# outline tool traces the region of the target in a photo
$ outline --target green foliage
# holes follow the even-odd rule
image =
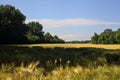
[[[119,28],[117,31],[113,31],[110,29],[106,29],[105,31],[104,29],[104,33],[103,31],[99,36],[96,32],[91,38],[91,43],[98,44],[119,44],[120,42],[120,33]]]
[[[53,37],[50,33],[48,34],[47,32],[44,36],[43,28],[42,24],[41,24],[38,22],[30,22],[27,24],[24,23],[24,22],[26,18],[19,10],[14,7],[10,5],[0,5],[0,44],[11,44],[26,43],[64,43],[64,40],[60,39],[56,36]]]
[[[118,29],[115,36],[116,42],[120,44],[120,29]]]
[[[40,23],[39,25],[39,22],[30,22],[26,25],[29,27],[29,32],[33,34],[33,35],[40,36],[41,36],[42,33],[43,35],[43,30],[42,32],[43,27]]]
[[[38,41],[39,39],[39,37],[38,36],[31,34],[33,33],[28,32],[26,35],[26,36],[30,43],[34,43]]]
[[[53,36],[49,33],[47,33],[44,35],[44,39],[45,43],[64,43],[64,40],[58,38],[57,35]]]
[[[53,38],[51,34],[50,33],[46,33],[44,36],[44,39],[47,44],[47,42],[50,43],[51,42]]]
[[[98,42],[99,35],[96,33],[94,33],[94,36],[90,39],[92,39],[91,42],[97,44]]]
[[[42,32],[43,26],[37,22],[29,22],[27,25],[28,29],[26,37],[27,37],[30,43],[39,43],[43,42],[44,37],[43,32],[44,34],[43,30]]]
[[[112,31],[112,29],[106,29],[105,28],[104,33],[111,33]]]
[[[25,19],[25,16],[17,9],[15,9],[15,7],[8,5],[0,5],[0,43],[21,43],[24,39],[25,41],[25,39],[24,35],[26,31],[26,27],[24,23]]]

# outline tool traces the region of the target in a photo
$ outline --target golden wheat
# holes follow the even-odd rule
[[[51,48],[58,47],[71,48],[77,48],[86,47],[99,48],[107,49],[111,49],[115,50],[116,49],[120,49],[120,44],[22,44],[20,45],[12,45],[15,46],[24,46],[31,47],[38,46],[43,47],[47,48],[45,47]],[[10,46],[11,46],[11,45],[10,44]]]
[[[93,68],[92,70],[88,68],[82,68],[81,66],[71,67],[66,66],[64,69],[62,66],[61,66],[48,73],[47,75],[44,75],[44,69],[36,67],[35,67],[31,69],[30,66],[34,66],[38,64],[38,63],[32,63],[27,66],[25,68],[24,65],[18,66],[20,67],[16,67],[9,65],[2,65],[0,69],[0,80],[120,80],[120,66],[114,66],[116,65],[110,66],[101,66],[103,67],[99,66],[98,68]],[[32,71],[27,70],[29,69]]]

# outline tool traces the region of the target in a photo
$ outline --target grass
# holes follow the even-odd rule
[[[23,44],[21,45],[6,45],[0,46],[0,80],[120,80],[120,45],[105,45],[85,44],[31,44],[25,45],[27,44]]]
[[[18,67],[16,67],[13,65],[2,65],[0,71],[0,80],[120,80],[120,66],[102,66],[102,67],[100,66],[96,68],[88,69],[90,68],[84,68],[78,65],[79,66],[74,67],[70,67],[66,66],[65,68],[61,66],[48,73],[47,75],[44,75],[45,70],[42,68],[35,66],[38,64],[36,63],[33,63],[29,64],[29,65],[25,67],[22,65]]]
[[[80,47],[84,48],[82,47],[95,48],[100,48],[112,50],[111,49],[113,50],[120,49],[120,44],[21,44],[19,45],[12,45],[15,46],[23,46],[32,47],[37,46],[47,48],[45,47],[49,48],[60,47],[64,48],[62,47],[67,48],[82,48]],[[11,45],[10,44],[10,46],[11,46]]]

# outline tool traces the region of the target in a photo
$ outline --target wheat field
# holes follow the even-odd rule
[[[23,66],[25,65],[22,65],[18,67],[14,67],[14,65],[2,65],[0,71],[0,80],[120,80],[120,66],[105,66],[91,69],[87,68],[84,69],[80,66],[72,67],[70,68],[66,66],[66,68],[61,67],[57,68],[50,73],[49,73],[46,75],[45,76],[43,72],[44,70],[44,69],[36,67],[37,63],[32,63],[30,64],[26,67]]]
[[[109,44],[111,45],[104,44],[106,45],[100,44],[15,44],[13,45],[7,45],[0,47],[1,59],[1,60],[6,61],[4,60],[6,59],[18,62],[19,63],[18,61],[22,61],[22,59],[26,60],[31,62],[26,66],[25,67],[24,63],[18,66],[15,66],[15,64],[1,64],[0,67],[0,80],[120,80],[120,56],[120,45],[116,44]],[[57,65],[57,60],[59,64],[59,59],[57,59],[53,60],[53,63],[49,63],[51,62],[46,60],[50,58],[59,58],[59,56],[61,56],[60,61],[60,66],[54,66]],[[45,61],[45,59],[47,63],[38,61],[39,62],[32,62],[32,59],[31,61],[28,59],[34,58],[38,57],[41,61]],[[47,68],[56,67],[51,70],[52,71],[47,71],[46,68],[43,67],[39,67],[40,64],[42,64],[45,63],[44,66],[48,66]],[[88,62],[88,66],[87,67],[83,67],[83,65],[79,64],[77,64],[77,62],[83,63],[83,61],[86,62]],[[68,66],[71,64],[75,63],[73,62],[76,61],[76,64],[75,66]],[[64,50],[64,48],[67,48],[67,50]],[[85,55],[81,53],[85,53],[87,55]],[[54,49],[56,48],[54,47],[60,47],[58,48]],[[76,54],[78,56],[73,56]],[[82,48],[84,49],[79,49]],[[96,49],[99,48],[101,49]],[[70,61],[71,58],[71,63]],[[70,63],[67,62],[69,61]],[[103,65],[98,65],[101,64]],[[95,56],[95,60],[94,58]],[[68,57],[68,61],[67,59]],[[64,66],[63,64],[64,62]],[[108,62],[108,66],[107,64]]]
[[[22,44],[18,45],[19,44],[15,45],[12,46],[24,46],[31,47],[38,46],[46,48],[46,47],[49,48],[59,47],[70,48],[79,48],[83,47],[90,48],[97,48],[110,49],[114,50],[119,49],[120,49],[120,44]],[[11,46],[11,45],[10,44],[10,46]]]

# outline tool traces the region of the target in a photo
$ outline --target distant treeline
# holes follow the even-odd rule
[[[26,43],[64,43],[65,41],[57,37],[57,35],[53,36],[49,33],[47,32],[46,34],[43,30],[43,26],[38,22],[30,22],[27,24],[25,24],[25,19],[26,19],[25,15],[24,15],[19,11],[21,10],[19,10],[14,7],[10,5],[0,5],[0,44],[11,44]]]
[[[73,40],[75,41],[68,41],[65,43],[90,43],[90,40],[86,40],[78,41]]]
[[[105,29],[104,32],[103,32],[100,34],[94,33],[94,34],[91,38],[91,43],[98,44],[120,44],[120,29],[119,29],[116,31],[112,31],[112,29]]]

